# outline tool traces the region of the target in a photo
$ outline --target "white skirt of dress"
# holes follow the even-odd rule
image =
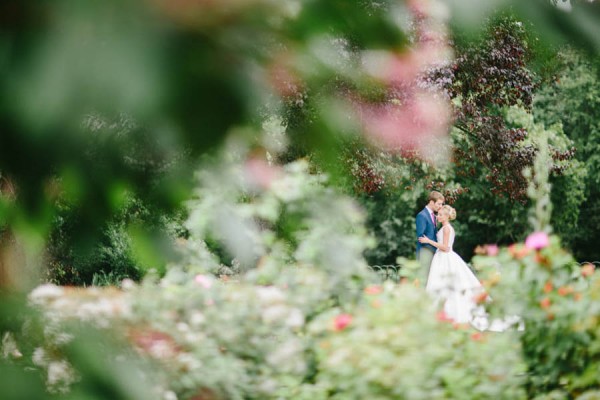
[[[461,257],[453,251],[447,252],[437,251],[433,257],[426,286],[426,291],[431,294],[439,302],[443,302],[443,308],[445,316],[457,323],[468,323],[478,330],[486,330],[498,332],[504,331],[515,325],[519,331],[525,328],[517,315],[500,319],[489,321],[487,313],[483,305],[477,302],[477,297],[485,291],[482,285]],[[488,296],[485,301],[491,301]]]
[[[484,308],[477,304],[476,297],[484,292],[482,285],[461,257],[453,251],[447,252],[437,251],[433,257],[426,286],[426,290],[434,296],[438,301],[443,302],[443,310],[447,317],[458,323],[469,323],[482,330],[487,328],[488,324]]]

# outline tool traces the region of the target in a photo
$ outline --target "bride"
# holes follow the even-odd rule
[[[453,251],[452,247],[455,239],[455,231],[449,221],[456,219],[455,209],[448,205],[444,205],[438,213],[437,220],[443,225],[437,234],[437,242],[424,236],[418,239],[422,243],[429,244],[438,248],[432,260],[426,287],[427,292],[431,293],[437,300],[444,303],[444,313],[456,323],[470,323],[476,328],[481,330],[489,328],[484,308],[476,303],[476,298],[485,298],[485,292],[480,282],[459,255]]]

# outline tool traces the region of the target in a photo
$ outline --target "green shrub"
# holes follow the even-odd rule
[[[527,377],[526,386],[529,398],[551,398],[552,393],[560,393],[563,399],[577,397],[587,391],[596,392],[600,387],[597,371],[600,366],[600,341],[598,319],[600,312],[597,293],[600,282],[591,263],[581,268],[570,254],[561,248],[559,239],[554,236],[545,244],[539,244],[537,251],[535,243],[517,244],[501,250],[497,256],[491,257],[480,256],[473,259],[475,266],[482,271],[484,282],[492,299],[489,308],[492,316],[520,315],[525,328],[520,337],[523,353],[523,359],[527,367]],[[546,243],[546,234],[538,234]]]

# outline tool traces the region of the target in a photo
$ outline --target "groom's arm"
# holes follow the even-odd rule
[[[416,218],[416,235],[417,239],[425,235],[426,225],[426,220],[424,216],[420,213],[419,213]]]

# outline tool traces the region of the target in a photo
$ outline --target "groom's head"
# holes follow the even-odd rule
[[[436,191],[432,191],[431,193],[430,191],[429,198],[428,207],[435,212],[438,212],[444,204],[444,197],[440,192]]]

